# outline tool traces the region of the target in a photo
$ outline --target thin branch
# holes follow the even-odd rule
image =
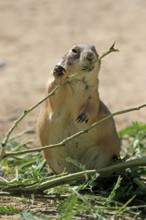
[[[127,109],[115,112],[115,113],[110,114],[104,118],[94,123],[89,127],[74,134],[60,142],[59,143],[50,145],[37,148],[30,149],[26,150],[13,152],[7,153],[4,154],[2,159],[7,158],[5,157],[15,156],[21,154],[36,152],[37,152],[47,149],[58,147],[65,146],[66,144],[67,143],[73,139],[83,134],[88,132],[90,130],[97,126],[101,123],[115,116],[130,112],[142,109],[142,108],[146,107],[146,104],[142,104],[144,105],[140,105],[140,106]]]
[[[112,46],[110,47],[108,51],[102,54],[99,58],[99,60],[100,60],[107,55],[113,52],[119,52],[119,49],[115,49],[114,47],[116,42],[113,42]]]

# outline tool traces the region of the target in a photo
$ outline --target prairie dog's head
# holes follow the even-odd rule
[[[58,64],[55,67],[53,73],[55,77],[63,76],[67,76],[78,73],[86,73],[88,74],[93,73],[98,74],[100,67],[100,62],[98,58],[99,56],[96,50],[95,46],[86,44],[82,44],[84,45],[77,45],[71,48]]]

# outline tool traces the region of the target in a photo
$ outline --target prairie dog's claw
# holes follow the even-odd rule
[[[87,123],[88,121],[88,115],[84,112],[80,114],[79,115],[76,120],[78,123],[82,123],[83,122]]]

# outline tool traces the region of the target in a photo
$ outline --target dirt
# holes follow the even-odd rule
[[[95,45],[99,54],[107,50],[111,46],[112,42],[116,40],[116,46],[120,49],[120,53],[114,53],[104,58],[100,74],[100,96],[113,112],[140,105],[146,102],[146,42],[146,0],[125,0],[121,1],[113,0],[104,0],[100,1],[94,0],[89,1],[87,0],[62,0],[58,1],[44,0],[41,1],[37,0],[8,0],[6,1],[0,1],[0,86],[1,90],[0,99],[0,136],[3,137],[12,124],[12,121],[16,119],[25,109],[27,109],[39,100],[44,97],[45,91],[45,86],[49,76],[50,71],[56,63],[66,52],[71,47],[76,44],[83,43],[87,43]],[[39,145],[35,130],[37,117],[40,107],[28,116],[20,125],[14,133],[15,134],[23,130],[29,130],[29,139],[32,139],[34,145]],[[145,109],[121,115],[115,118],[117,129],[121,129],[129,125],[134,121],[146,122],[145,115]],[[28,133],[25,139],[28,140]]]
[[[4,215],[0,214],[0,219],[7,220],[16,220],[20,219],[21,216],[23,220],[24,219],[34,219],[39,220],[43,219],[39,215],[35,214],[39,212],[43,215],[48,215],[50,219],[56,219],[56,216],[57,198],[56,198],[52,196],[49,197],[45,199],[37,199],[37,201],[29,198],[23,197],[23,199],[19,199],[18,197],[8,198],[4,198],[2,203],[4,207],[5,206],[10,206],[20,211],[21,212],[22,210],[22,214],[13,214],[15,215],[10,214]]]

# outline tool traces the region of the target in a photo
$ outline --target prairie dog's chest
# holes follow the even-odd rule
[[[71,97],[72,96],[71,100],[72,99],[74,102],[76,98],[78,101],[78,98],[81,102],[81,100],[86,98],[88,99],[89,94],[91,97],[92,93],[92,89],[93,87],[90,81],[87,77],[84,77],[78,80],[76,80],[70,83],[70,89],[72,93]],[[69,97],[68,98],[69,100]]]
[[[52,113],[49,114],[49,118],[51,129],[49,140],[52,143],[50,144],[59,142],[68,137],[88,127],[89,126],[85,123],[78,123],[76,119],[77,119],[84,104],[86,107],[88,100],[89,102],[89,96],[92,95],[92,87],[90,82],[86,77],[82,77],[84,78],[74,80],[65,85],[65,97],[61,105],[54,108]],[[71,141],[70,140],[70,144],[74,146],[89,145],[89,144],[92,140],[89,134],[87,135],[79,136]],[[61,89],[61,94],[63,94],[62,90]],[[78,144],[77,142],[78,139]]]

